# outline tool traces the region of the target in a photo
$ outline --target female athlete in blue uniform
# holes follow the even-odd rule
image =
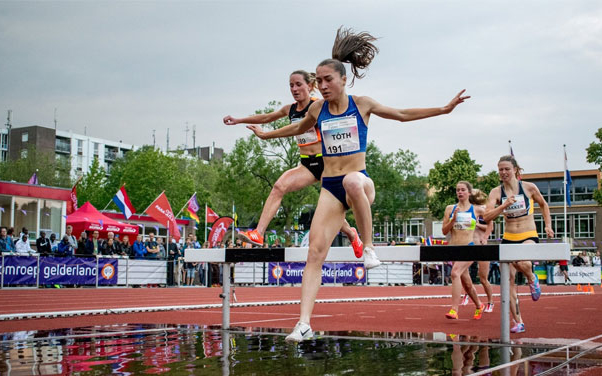
[[[264,244],[264,235],[269,224],[278,211],[283,197],[286,193],[298,191],[321,180],[324,166],[321,150],[321,136],[316,125],[302,134],[296,137],[301,159],[299,166],[288,170],[281,175],[274,185],[265,203],[256,229],[239,233],[239,237],[243,240],[259,246]],[[239,119],[228,116],[224,117],[223,122],[227,125],[233,125],[241,123],[254,124],[262,124],[272,122],[287,116],[293,124],[304,118],[310,106],[316,99],[310,96],[315,87],[315,75],[302,70],[292,72],[289,78],[290,91],[296,102],[292,104],[284,106],[278,110],[270,113],[254,115]],[[362,258],[363,245],[355,228],[350,227],[345,220],[340,230],[346,234],[350,241],[355,254],[358,258]]]
[[[376,38],[365,32],[355,34],[351,30],[339,28],[332,51],[332,59],[323,60],[317,67],[316,76],[318,87],[323,99],[313,103],[303,121],[269,132],[264,132],[260,126],[246,126],[262,139],[286,137],[304,133],[317,123],[322,136],[322,153],[324,157],[324,169],[321,192],[311,226],[309,250],[302,283],[300,320],[286,340],[298,342],[311,338],[313,334],[309,323],[322,277],[322,266],[332,242],[343,222],[347,209],[352,208],[364,246],[364,264],[367,269],[381,264],[375,253],[372,238],[372,217],[370,207],[375,197],[374,185],[365,170],[365,158],[367,125],[372,114],[383,118],[401,121],[411,121],[450,113],[459,104],[469,97],[463,96],[464,90],[457,94],[450,103],[442,107],[404,110],[384,106],[368,97],[346,95],[347,74],[343,62],[350,63],[354,78],[364,77],[358,70],[367,68],[378,51],[377,47],[372,43]]]
[[[448,205],[445,210],[442,231],[444,235],[451,234],[449,245],[474,245],[474,234],[477,224],[477,219],[484,214],[484,208],[472,205],[470,202],[470,197],[472,193],[472,186],[469,182],[463,181],[459,181],[456,187],[456,193],[458,201],[457,205]],[[468,270],[473,261],[457,261],[453,263],[451,275],[452,281],[452,302],[450,311],[445,315],[449,319],[458,319],[458,311],[463,287],[475,304],[476,308],[473,318],[477,320],[481,319],[483,311],[485,307],[481,302],[472,283]]]

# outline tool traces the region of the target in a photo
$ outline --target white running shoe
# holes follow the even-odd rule
[[[462,299],[461,304],[461,305],[465,306],[463,305],[468,305],[469,301],[469,297],[468,294],[465,294]]]
[[[302,322],[298,322],[293,330],[293,332],[286,337],[285,340],[287,342],[301,342],[305,340],[311,339],[313,336],[313,332],[310,326],[306,323]]]
[[[367,269],[371,269],[377,267],[381,265],[381,261],[378,258],[376,254],[374,249],[370,247],[365,247],[364,250],[364,267]]]

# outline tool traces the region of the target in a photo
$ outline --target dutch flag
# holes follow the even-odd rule
[[[120,189],[113,198],[114,203],[117,205],[124,215],[127,220],[136,212],[134,208],[130,201],[125,189],[125,185],[120,188]]]

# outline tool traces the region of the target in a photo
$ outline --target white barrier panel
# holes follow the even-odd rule
[[[576,283],[587,284],[589,283],[597,285],[601,283],[601,267],[578,267],[568,266],[568,273],[570,280],[571,278],[571,283],[576,284]],[[564,276],[560,270],[559,266],[555,266],[554,269],[553,280],[555,284],[564,284]]]
[[[167,261],[163,260],[140,260],[132,259],[128,260],[124,259],[119,259],[118,264],[118,285],[135,285],[158,284],[166,284],[167,280]],[[127,275],[125,272],[127,265]]]
[[[526,260],[570,260],[570,246],[566,243],[541,243],[539,244],[512,244],[490,245],[450,246],[391,246],[375,247],[375,251],[379,259],[384,262],[433,262],[456,261],[493,261],[508,262]],[[243,249],[229,249],[189,249],[185,255],[185,262],[205,262],[228,263],[253,262],[306,262],[308,248],[279,248],[265,249],[261,248]],[[361,262],[362,260],[355,257],[351,247],[331,247],[324,262]]]
[[[239,263],[235,264],[234,273],[234,282],[238,284],[264,284],[263,272],[264,273],[264,263],[256,263],[246,262],[244,263]]]
[[[411,285],[413,282],[412,263],[384,263],[378,267],[367,271],[367,280],[368,284],[400,284]]]

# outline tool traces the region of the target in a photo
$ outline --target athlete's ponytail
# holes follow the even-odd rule
[[[332,50],[332,59],[327,59],[321,62],[318,66],[331,65],[342,76],[346,76],[346,71],[343,63],[350,63],[353,76],[350,86],[353,86],[355,78],[361,79],[366,73],[359,73],[359,70],[366,69],[379,51],[377,47],[372,42],[377,39],[367,32],[354,33],[352,29],[345,29],[341,26],[338,30]]]
[[[487,201],[488,196],[485,192],[479,189],[473,189],[469,197],[469,202],[474,205],[484,205]]]

